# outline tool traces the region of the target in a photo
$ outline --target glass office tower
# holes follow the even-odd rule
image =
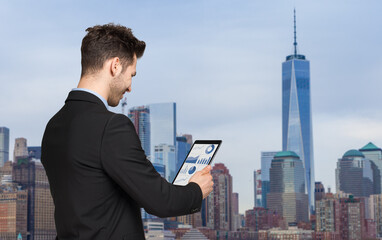
[[[160,103],[152,104],[148,105],[150,113],[150,146],[151,144],[150,150],[153,159],[155,158],[155,146],[159,146],[161,144],[165,144],[169,145],[176,146],[176,103],[172,102],[170,103]],[[155,163],[155,159],[150,160]]]
[[[310,62],[306,60],[305,56],[297,53],[296,30],[296,25],[295,25],[294,40],[294,54],[287,56],[285,61],[282,65],[282,147],[283,151],[294,151],[300,158],[303,162],[305,171],[306,191],[309,197],[309,203],[310,211],[314,212],[314,195],[315,183],[314,172],[313,149],[312,124],[312,120],[310,94]]]

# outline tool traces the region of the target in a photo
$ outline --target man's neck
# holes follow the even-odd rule
[[[88,76],[81,77],[81,78],[77,87],[77,88],[81,88],[88,89],[95,92],[101,96],[105,99],[108,99],[109,91],[109,87],[107,81],[106,81],[98,76],[90,75],[86,75]]]

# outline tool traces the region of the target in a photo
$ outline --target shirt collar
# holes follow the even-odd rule
[[[95,92],[89,89],[81,88],[75,88],[71,90],[74,91],[84,91],[94,95],[100,99],[104,104],[107,109],[108,109],[108,105],[107,102],[102,96]]]

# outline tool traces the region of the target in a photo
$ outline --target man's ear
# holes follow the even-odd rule
[[[113,77],[114,77],[119,74],[121,73],[122,69],[122,67],[120,59],[117,57],[115,57],[111,59],[110,66],[110,72]]]

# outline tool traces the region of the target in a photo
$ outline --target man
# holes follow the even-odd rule
[[[42,142],[42,161],[48,177],[55,206],[55,220],[57,232],[57,239],[105,240],[110,239],[145,239],[140,212],[141,206],[150,214],[164,217],[191,214],[200,210],[202,198],[206,198],[212,190],[213,184],[209,166],[194,175],[187,186],[176,186],[169,183],[158,174],[151,163],[147,160],[132,122],[125,115],[113,113],[107,110],[107,105],[117,106],[124,93],[131,91],[132,77],[136,75],[137,59],[144,55],[145,43],[135,38],[130,29],[119,25],[108,24],[88,28],[81,47],[81,63],[82,67],[81,78],[77,88],[70,92],[61,110],[53,116],[46,127]]]

